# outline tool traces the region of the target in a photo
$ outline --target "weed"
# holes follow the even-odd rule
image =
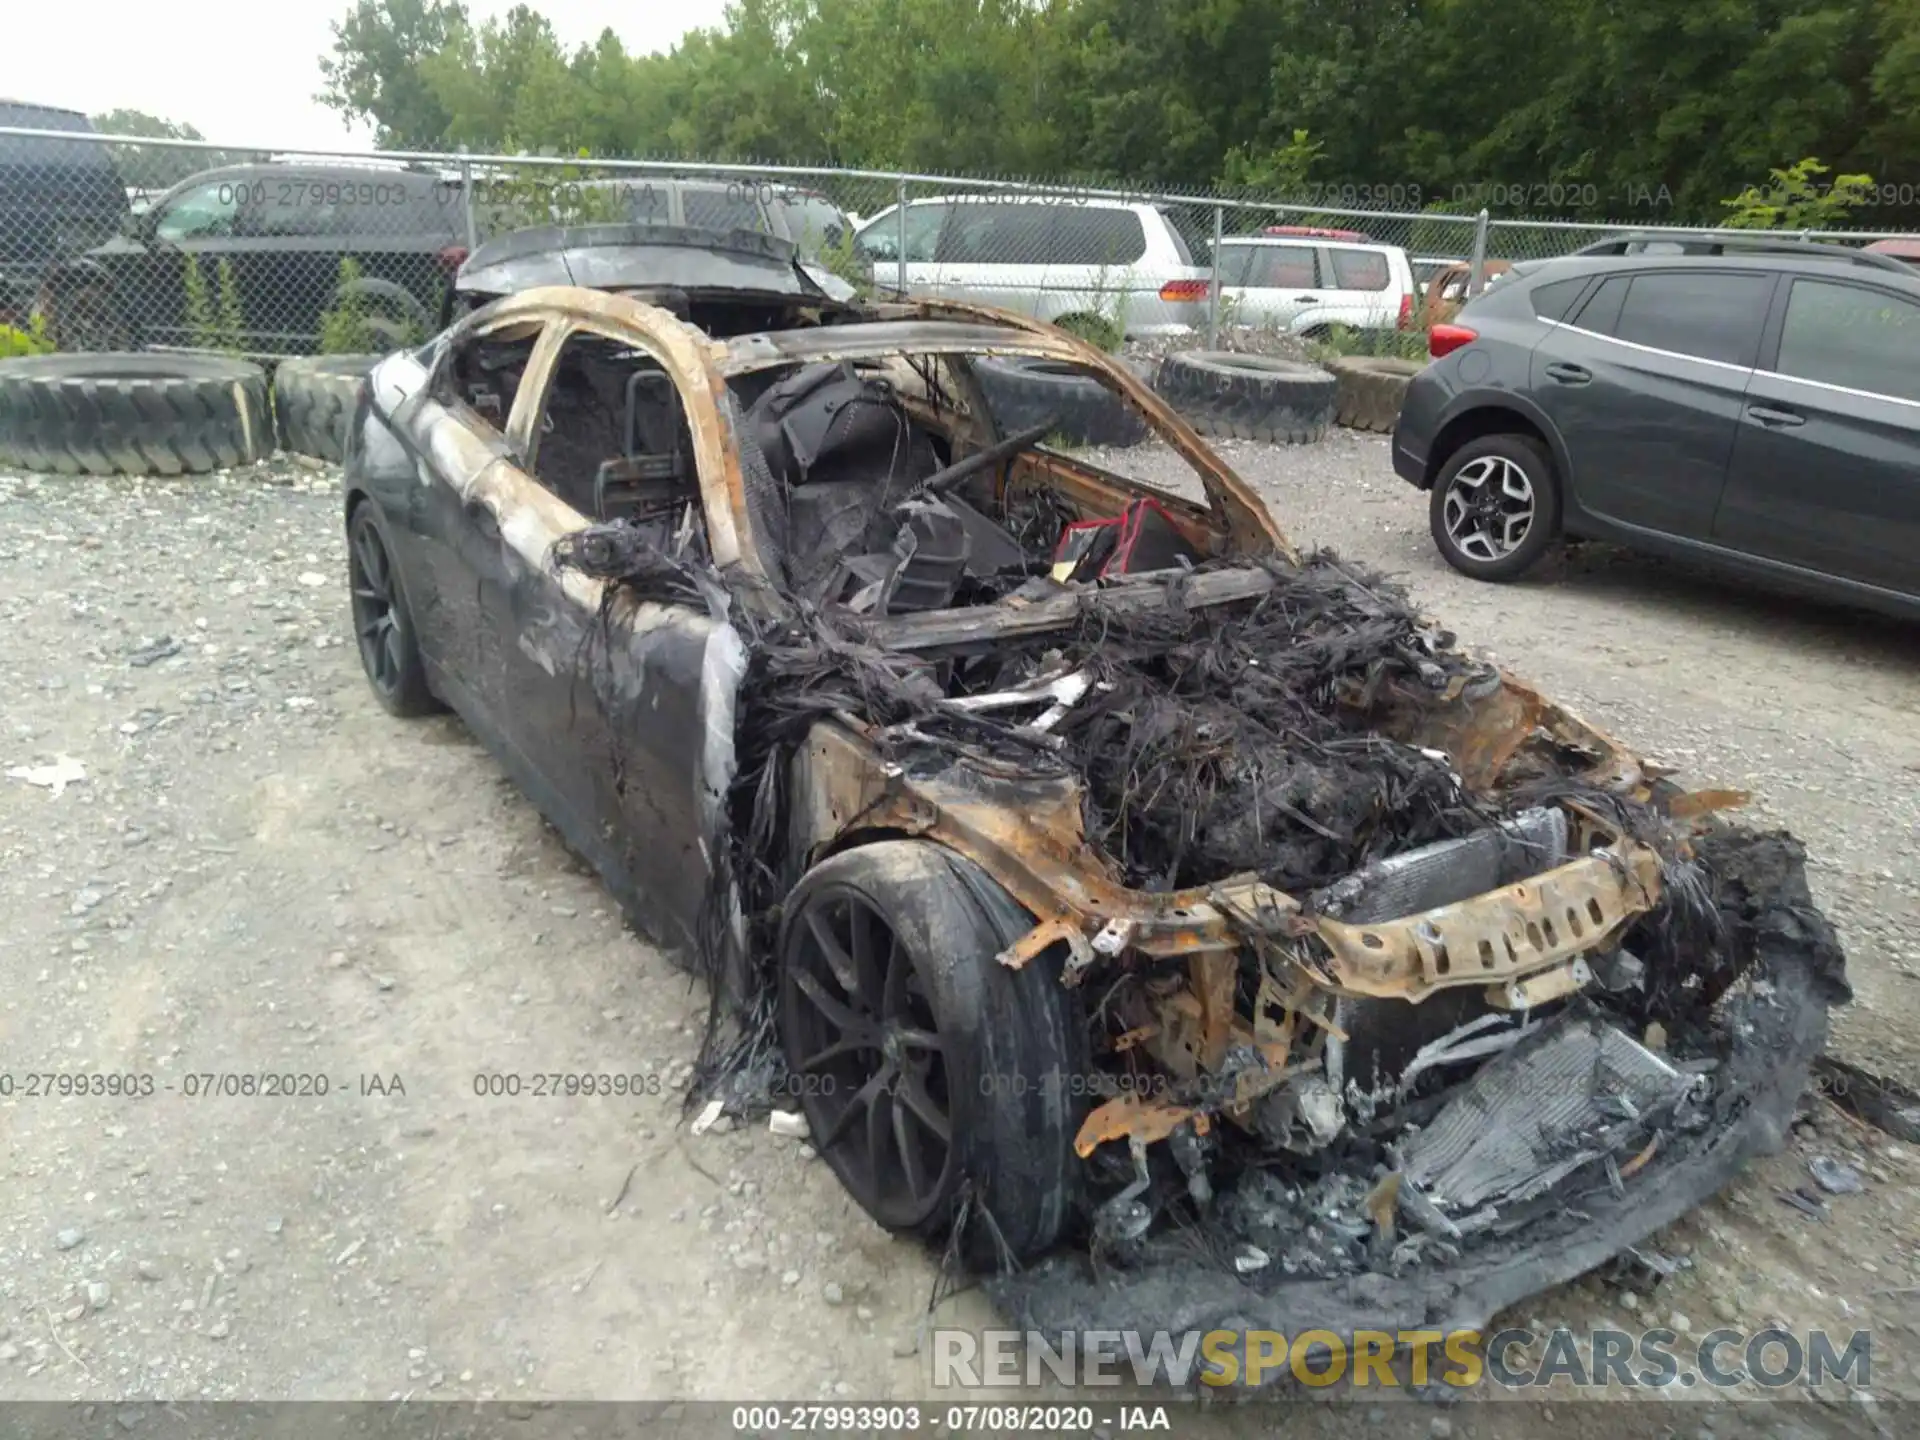
[[[218,262],[214,289],[210,291],[196,256],[189,254],[184,257],[183,286],[187,327],[191,344],[195,349],[233,354],[243,354],[245,322],[231,265],[225,258]]]
[[[1317,361],[1349,356],[1392,357],[1424,362],[1428,359],[1427,334],[1420,329],[1358,329],[1336,324],[1323,336],[1308,342],[1308,354]]]
[[[0,359],[49,353],[56,349],[47,329],[46,318],[35,313],[24,328],[0,324]]]

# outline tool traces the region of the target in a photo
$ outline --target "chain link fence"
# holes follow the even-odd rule
[[[423,153],[295,153],[62,131],[0,128],[0,354],[54,350],[183,349],[274,356],[382,351],[422,340],[441,327],[449,283],[467,255],[489,237],[530,224],[636,221],[768,232],[794,241],[807,262],[861,289],[978,300],[1034,314],[1115,345],[1125,336],[1201,344],[1239,327],[1419,332],[1430,315],[1422,293],[1458,298],[1512,262],[1564,254],[1611,234],[1699,232],[1287,201],[1241,192],[1175,193],[878,171]],[[1885,232],[1805,232],[1801,238],[1857,243],[1892,237]]]

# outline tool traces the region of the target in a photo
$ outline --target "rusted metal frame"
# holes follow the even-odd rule
[[[1151,427],[1196,470],[1234,554],[1254,555],[1278,553],[1296,562],[1300,556],[1254,490],[1212,452],[1188,423],[1154,391],[1103,351],[1046,323],[996,307],[930,299],[911,304],[877,305],[869,309],[876,319],[948,320],[993,326],[1010,331],[1007,341],[989,346],[973,344],[958,347],[954,353],[1014,354],[1057,359],[1077,364],[1133,403],[1147,419]],[[793,362],[795,356],[752,355],[723,351],[722,365],[732,374]],[[831,335],[837,329],[849,331],[848,349],[866,352],[855,340],[859,326],[844,326],[811,332],[816,345],[808,348],[808,358],[835,358]],[[926,346],[930,353],[939,349],[938,342]]]
[[[1569,709],[1545,696],[1532,685],[1503,670],[1502,679],[1507,689],[1530,698],[1538,707],[1539,723],[1564,743],[1599,749],[1602,757],[1581,776],[1589,783],[1622,793],[1628,793],[1643,785],[1649,777],[1649,767],[1610,734],[1600,729]]]
[[[1571,975],[1570,961],[1613,943],[1628,925],[1655,905],[1661,893],[1661,860],[1655,851],[1635,842],[1623,842],[1617,854],[1595,853],[1495,891],[1413,915],[1380,923],[1348,924],[1318,916],[1312,922],[1314,937],[1331,952],[1324,968],[1334,988],[1348,994],[1419,1001],[1437,990],[1475,985],[1501,987],[1559,966]]]
[[[1197,1135],[1209,1134],[1216,1113],[1241,1126],[1250,1124],[1252,1102],[1316,1067],[1317,1060],[1291,1064],[1287,1047],[1279,1043],[1250,1041],[1243,1028],[1236,1030],[1235,1039],[1250,1044],[1262,1058],[1262,1068],[1246,1068],[1233,1077],[1232,1094],[1213,1104],[1187,1104],[1126,1094],[1109,1099],[1088,1114],[1075,1137],[1074,1149],[1082,1159],[1089,1157],[1100,1144],[1119,1138],[1135,1138],[1148,1145],[1169,1137],[1183,1123],[1192,1123]]]
[[[1047,831],[1002,814],[992,801],[973,805],[940,803],[923,788],[896,781],[886,794],[861,809],[861,824],[838,832],[828,841],[835,849],[857,842],[860,832],[909,833],[931,837],[982,866],[1029,912],[1042,917],[1035,928],[1049,930],[1046,939],[1035,941],[1031,932],[1009,948],[1004,958],[1017,965],[1065,934],[1056,927],[1069,924],[1092,954],[1092,937],[1115,920],[1134,926],[1130,948],[1148,962],[1236,945],[1238,936],[1230,920],[1211,904],[1205,888],[1160,894],[1136,891],[1102,878],[1103,862],[1091,850],[1068,851]]]
[[[1628,843],[1617,860],[1601,855],[1583,857],[1535,879],[1419,915],[1357,927],[1320,917],[1300,922],[1293,899],[1254,882],[1160,894],[1136,891],[1102,878],[1090,852],[1068,848],[1053,832],[1027,823],[995,801],[948,803],[922,786],[903,783],[863,811],[863,827],[928,835],[980,864],[1041,921],[1001,957],[1017,967],[1056,942],[1067,941],[1080,970],[1099,962],[1093,938],[1117,922],[1129,927],[1129,949],[1145,964],[1182,957],[1229,956],[1260,933],[1245,920],[1253,896],[1274,915],[1266,931],[1301,922],[1327,948],[1327,958],[1306,968],[1316,986],[1341,994],[1417,1001],[1442,988],[1500,986],[1553,968],[1612,943],[1626,926],[1658,902],[1660,857],[1646,847]],[[1219,985],[1217,962],[1196,960],[1207,985]],[[1453,967],[1448,937],[1475,962]],[[1481,937],[1499,937],[1489,965],[1478,947]],[[1588,904],[1600,907],[1602,921],[1593,923]]]
[[[1501,669],[1499,692],[1474,702],[1457,698],[1450,704],[1436,704],[1431,697],[1400,693],[1388,702],[1379,729],[1402,742],[1445,751],[1468,790],[1483,793],[1497,789],[1507,768],[1540,730],[1566,747],[1594,751],[1598,757],[1579,777],[1588,783],[1621,794],[1635,794],[1647,781],[1647,768],[1613,737],[1547,697],[1527,682]]]
[[[1085,1160],[1101,1144],[1113,1139],[1136,1137],[1144,1143],[1155,1143],[1168,1137],[1182,1124],[1191,1122],[1197,1134],[1206,1135],[1211,1127],[1206,1114],[1188,1107],[1129,1097],[1119,1097],[1104,1103],[1089,1113],[1076,1135],[1074,1145],[1075,1153]]]
[[[723,413],[728,399],[726,380],[715,365],[716,352],[724,352],[706,334],[662,309],[623,295],[568,286],[534,288],[495,302],[476,313],[488,326],[520,318],[556,322],[567,334],[582,330],[642,349],[659,361],[681,396],[701,483],[709,551],[717,568],[765,581],[768,572],[752,535],[737,447]]]
[[[551,400],[551,386],[557,371],[558,356],[573,328],[564,320],[553,318],[545,325],[533,346],[517,386],[511,411],[506,418],[504,434],[509,447],[518,458],[520,466],[530,476],[537,476],[539,433],[539,421]]]
[[[1325,949],[1321,956],[1281,942],[1280,952],[1322,989],[1355,996],[1419,999],[1446,987],[1499,986],[1540,973],[1613,942],[1626,925],[1657,903],[1660,893],[1660,857],[1637,842],[1621,841],[1616,853],[1584,856],[1534,879],[1421,914],[1362,926],[1300,915],[1297,899],[1250,879],[1168,893],[1140,892],[1120,884],[1079,834],[1077,808],[1063,797],[1044,825],[1001,796],[895,773],[884,781],[883,793],[848,800],[844,813],[861,817],[857,829],[926,834],[978,863],[1041,921],[1002,958],[1017,965],[1057,942],[1069,941],[1075,974],[1126,949],[1144,964],[1198,954],[1231,952],[1251,942],[1314,939]],[[838,848],[857,834],[851,825],[824,838]],[[1096,940],[1124,932],[1125,946],[1097,946]],[[844,744],[866,744],[849,734]],[[850,753],[842,765],[860,765]]]
[[[1298,564],[1299,554],[1255,491],[1232,468],[1224,464],[1178,412],[1135,375],[1092,344],[1032,318],[992,307],[949,301],[927,301],[921,308],[929,315],[1007,324],[1030,333],[1058,336],[1062,357],[1079,362],[1136,405],[1159,435],[1196,470],[1209,499],[1220,514],[1235,553],[1251,555],[1277,553]]]

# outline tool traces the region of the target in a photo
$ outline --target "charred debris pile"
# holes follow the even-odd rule
[[[1667,1167],[1707,1154],[1743,1115],[1793,1101],[1762,1093],[1771,1051],[1823,1037],[1826,1005],[1846,997],[1841,950],[1808,892],[1798,842],[1721,823],[1695,837],[1651,804],[1585,779],[1597,758],[1540,732],[1510,754],[1499,788],[1467,786],[1448,754],[1413,742],[1421,712],[1498,692],[1502,678],[1421,618],[1397,588],[1328,554],[1263,562],[1272,588],[1236,603],[1192,607],[1185,597],[1214,567],[1196,566],[1159,583],[1161,603],[1114,614],[1089,607],[1066,626],[935,660],[874,644],[861,620],[829,607],[758,607],[729,592],[713,568],[614,525],[586,532],[556,559],[645,593],[701,601],[743,634],[748,660],[738,699],[728,844],[704,964],[719,979],[735,913],[745,916],[745,994],[710,1038],[705,1079],[741,1099],[775,1078],[771,966],[781,898],[798,874],[784,847],[789,766],[817,720],[852,717],[906,770],[966,765],[999,777],[1075,776],[1083,786],[1084,832],[1129,887],[1160,892],[1250,874],[1331,914],[1354,902],[1342,879],[1438,842],[1517,829],[1569,802],[1659,852],[1663,897],[1628,933],[1615,966],[1545,1019],[1392,1001],[1344,1002],[1337,1019],[1374,1058],[1374,1070],[1330,1091],[1341,1119],[1300,1144],[1301,1096],[1269,1097],[1285,1123],[1176,1130],[1172,1145],[1101,1145],[1085,1170],[1090,1252],[1060,1263],[1095,1266],[1094,1278],[1047,1268],[1002,1280],[1001,1303],[1033,1320],[1147,1322],[1099,1309],[1097,1271],[1106,1263],[1165,1278],[1171,1317],[1225,1272],[1268,1294],[1370,1272],[1384,1278],[1494,1252],[1517,1236],[1568,1246],[1582,1219],[1615,1214],[1621,1246],[1646,1234],[1628,1201]],[[967,705],[967,699],[1069,682],[1047,724]],[[1096,1058],[1122,1029],[1129,975],[1087,1003]],[[1571,1096],[1550,1134],[1525,1119],[1554,1090]],[[1261,982],[1251,950],[1236,985],[1243,1009]],[[1446,1214],[1421,1200],[1443,1192],[1454,1200]],[[1727,1149],[1725,1182],[1747,1150]]]
[[[1365,723],[1391,697],[1452,695],[1499,684],[1495,673],[1453,650],[1451,636],[1427,626],[1394,590],[1323,552],[1298,565],[1266,561],[1274,588],[1252,601],[1190,609],[1183,597],[1205,566],[1164,582],[1160,607],[1124,614],[1085,613],[1066,629],[995,643],[981,655],[931,661],[864,643],[857,629],[822,611],[754,634],[741,714],[743,786],[781,762],[817,719],[836,714],[860,717],[904,764],[968,762],[1002,775],[1074,775],[1084,784],[1085,833],[1131,887],[1162,892],[1249,873],[1291,893],[1305,893],[1386,854],[1484,827],[1497,812],[1464,792],[1445,755],[1383,737]],[[967,708],[968,699],[1020,691],[1038,694],[1064,681],[1062,715],[1043,731],[1025,715]]]

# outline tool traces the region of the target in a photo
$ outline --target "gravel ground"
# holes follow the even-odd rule
[[[282,458],[249,472],[182,482],[0,477],[0,771],[71,761],[64,790],[8,777],[0,792],[0,1036],[14,1094],[0,1098],[0,1398],[933,1398],[927,1362],[913,1350],[934,1274],[926,1256],[866,1222],[803,1144],[758,1130],[688,1135],[679,1107],[705,1001],[663,958],[622,930],[604,894],[455,721],[393,722],[371,702],[347,638],[337,474]],[[1316,448],[1221,447],[1268,495],[1295,538],[1401,574],[1467,638],[1695,783],[1751,786],[1757,814],[1792,826],[1815,852],[1815,886],[1846,937],[1860,1001],[1840,1019],[1840,1053],[1920,1083],[1920,1035],[1905,1017],[1919,963],[1920,643],[1898,628],[1590,549],[1541,582],[1490,588],[1458,578],[1433,555],[1422,503],[1387,470],[1385,441],[1339,432]],[[1910,1395],[1920,1228],[1910,1197],[1920,1158],[1815,1101],[1788,1148],[1659,1241],[1690,1267],[1644,1297],[1596,1277],[1541,1297],[1512,1321],[1720,1324],[1875,1329],[1874,1392]],[[480,1096],[475,1075],[559,1071],[635,1075],[637,1097],[558,1100]],[[1867,1183],[1818,1221],[1777,1202],[1817,1154],[1850,1159]],[[1292,1420],[1301,1434],[1436,1433],[1425,1406],[1388,1416],[1308,1406]],[[25,1076],[54,1073],[153,1081],[152,1095],[27,1096]],[[1528,1434],[1520,1406],[1457,1411],[1452,1434]],[[189,1094],[227,1074],[293,1076],[294,1096]],[[1573,1433],[1665,1433],[1573,1412],[1553,1425]],[[985,1324],[985,1306],[971,1293],[942,1306],[940,1324]]]

